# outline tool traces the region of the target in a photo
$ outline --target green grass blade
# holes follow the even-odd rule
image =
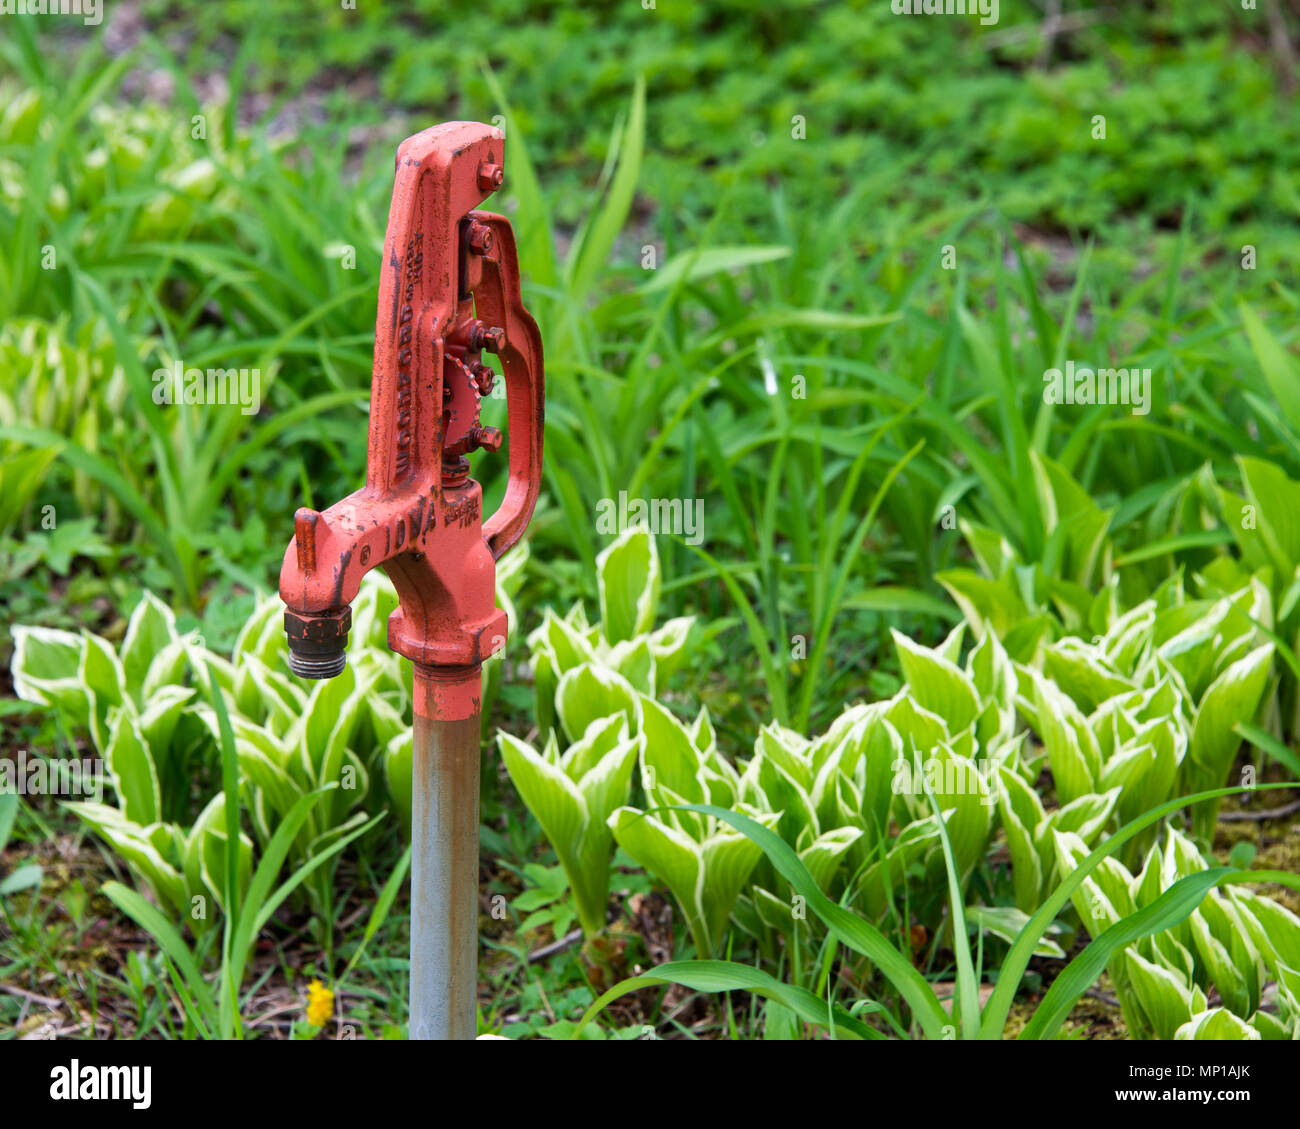
[[[362,939],[340,978],[345,977],[355,966],[367,946],[386,919],[405,879],[411,862],[411,847],[408,845],[381,890],[370,915]]]
[[[880,1040],[884,1035],[836,1005],[831,1005],[806,989],[785,983],[754,967],[726,960],[693,960],[667,963],[655,967],[653,972],[625,980],[603,993],[586,1011],[574,1030],[572,1038],[577,1038],[584,1027],[610,1003],[621,997],[646,987],[675,984],[696,991],[712,993],[740,990],[774,1001],[796,1013],[803,1021],[824,1027],[844,1028],[863,1039]]]
[[[954,953],[957,965],[957,978],[954,1001],[954,1020],[960,1012],[962,1038],[973,1040],[979,1038],[980,1024],[979,990],[970,951],[962,892],[946,824],[937,800],[924,777],[919,755],[916,756],[915,778],[921,780],[935,818],[944,857],[948,886]]]
[[[209,1030],[216,1030],[218,1026],[216,1005],[209,988],[203,978],[191,951],[179,933],[158,909],[137,892],[115,881],[108,881],[100,889],[109,899],[150,934],[180,971],[189,994],[194,1000]]]

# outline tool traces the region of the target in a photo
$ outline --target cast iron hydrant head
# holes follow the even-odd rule
[[[344,669],[352,603],[365,572],[381,566],[395,584],[400,604],[389,620],[389,646],[416,664],[416,714],[454,721],[477,713],[481,662],[505,644],[506,616],[495,604],[495,562],[519,539],[532,515],[540,485],[543,430],[543,367],[540,331],[522,303],[514,234],[506,217],[476,210],[501,185],[504,172],[504,137],[500,130],[479,123],[451,121],[411,136],[399,148],[378,294],[366,485],[322,512],[300,508],[279,579],[291,669],[302,678],[330,678]],[[484,351],[500,358],[507,398],[509,474],[502,507],[484,522],[481,485],[469,476],[468,454],[476,450],[499,451],[503,435],[479,424],[480,397],[490,394],[496,374],[482,360]]]

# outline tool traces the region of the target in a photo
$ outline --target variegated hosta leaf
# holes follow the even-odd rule
[[[1005,709],[1014,709],[1017,681],[1014,667],[1000,641],[993,635],[986,635],[972,650],[967,660],[966,670],[974,685],[978,695],[985,702],[993,701]]]
[[[304,793],[302,788],[285,769],[281,758],[258,743],[236,733],[235,743],[241,777],[251,783],[276,816],[284,816]]]
[[[764,887],[754,885],[750,887],[751,899],[749,903],[762,926],[785,935],[792,935],[794,923],[798,920],[794,915],[795,904],[792,899],[782,900]],[[738,921],[744,921],[741,911],[747,900],[743,897],[738,899],[734,912]],[[761,930],[751,930],[754,935],[761,936]]]
[[[232,652],[232,659],[237,665],[249,656],[255,657],[265,666],[275,668],[280,653],[287,649],[284,639],[283,618],[284,605],[276,595],[270,595],[258,602],[253,612],[245,622],[236,637]]]
[[[1034,832],[1044,821],[1043,809],[1036,793],[1014,771],[999,765],[993,776],[993,783],[998,798],[999,812],[1012,866],[1012,876],[1017,908],[1027,913],[1034,913],[1040,903],[1045,881],[1055,871],[1055,858],[1051,855],[1044,866],[1044,852],[1037,844]]]
[[[629,732],[626,716],[620,712],[607,717],[594,720],[580,738],[572,744],[561,754],[554,739],[548,742],[543,754],[551,763],[559,764],[571,780],[577,781],[592,768],[597,765],[606,754],[617,745],[628,740]]]
[[[1164,931],[1139,940],[1132,947],[1141,956],[1177,973],[1189,984],[1197,985],[1197,968],[1196,959],[1192,952],[1168,931]]]
[[[604,636],[612,643],[630,639],[649,631],[653,626],[657,609],[660,584],[660,568],[654,537],[644,527],[634,526],[623,533],[597,557],[597,582]]]
[[[539,732],[544,739],[554,732],[556,723],[556,697],[560,676],[557,661],[553,651],[549,647],[543,646],[532,650],[531,661],[534,689],[535,710]]]
[[[1284,1022],[1289,1023],[1293,1032],[1300,1035],[1300,970],[1280,962],[1276,967],[1279,1013]]]
[[[383,749],[399,734],[411,729],[402,713],[385,697],[377,693],[372,693],[366,696],[366,704],[370,712],[370,723],[376,746]]]
[[[1262,1036],[1257,1029],[1225,1008],[1219,1007],[1198,1012],[1176,1030],[1174,1037],[1178,1040],[1212,1040],[1216,1041],[1233,1040],[1244,1041],[1259,1040]]]
[[[711,764],[704,764],[701,769],[700,778],[707,798],[706,802],[729,809],[733,808],[739,799],[739,782],[734,771],[720,771]],[[716,764],[721,768],[729,767],[723,758],[717,758]]]
[[[992,633],[1003,641],[1009,654],[1026,661],[1032,656],[1012,647],[1011,636],[1013,631],[1029,622],[1029,611],[1010,571],[997,578],[987,578],[967,569],[952,569],[936,574],[936,578],[952,597],[977,638]],[[1043,631],[1047,629],[1045,617],[1038,625]],[[1029,650],[1036,650],[1036,638]]]
[[[1060,568],[1061,573],[1085,588],[1090,588],[1099,577],[1112,511],[1103,511],[1060,464],[1036,451],[1030,450],[1030,458],[1034,485],[1043,515],[1044,531],[1050,536],[1056,533],[1063,538],[1066,549]]]
[[[868,920],[879,921],[887,911],[898,888],[905,880],[908,868],[938,844],[938,828],[934,815],[927,819],[909,823],[883,852],[883,857],[875,857],[867,866],[858,882],[859,904]]]
[[[196,690],[173,685],[161,688],[145,705],[138,718],[139,730],[146,744],[154,755],[156,768],[159,761],[166,763],[171,750],[171,743],[183,710],[196,696]]]
[[[1119,788],[1113,788],[1104,793],[1083,796],[1060,808],[1056,809],[1046,817],[1050,826],[1056,830],[1074,832],[1089,847],[1094,845],[1115,809],[1120,793]]]
[[[1044,649],[1043,658],[1043,673],[1069,695],[1085,714],[1091,714],[1104,702],[1133,689],[1133,683],[1109,668],[1100,650],[1073,637],[1068,637]]]
[[[888,833],[893,797],[893,766],[902,758],[904,750],[902,736],[889,720],[881,716],[868,719],[865,723],[865,733],[860,745],[861,753],[854,775],[854,783],[860,787],[861,802],[859,823],[869,842],[873,844]]]
[[[665,678],[680,668],[689,649],[691,632],[694,622],[694,617],[675,617],[648,635],[648,642],[653,656],[658,678]]]
[[[755,742],[755,756],[764,758],[779,767],[805,791],[810,791],[813,785],[813,767],[811,755],[811,743],[799,734],[775,722],[770,722],[761,729]]]
[[[962,882],[981,858],[992,827],[992,812],[996,802],[975,758],[961,755],[945,745],[935,749],[930,758],[920,765],[913,763],[912,784],[920,793],[920,799],[928,807],[930,802],[925,793],[933,795],[944,818],[954,862]],[[941,852],[934,856],[933,865],[942,870],[945,865]]]
[[[184,637],[170,642],[154,655],[151,661],[140,692],[140,700],[145,703],[165,686],[181,684],[185,680],[190,667],[189,659],[190,645]]]
[[[542,623],[529,638],[529,644],[534,654],[545,648],[549,649],[557,677],[570,670],[595,660],[596,653],[585,632],[576,627],[569,621],[556,615],[551,609],[546,609]]]
[[[902,740],[904,756],[910,761],[913,753],[920,753],[923,758],[929,756],[932,750],[948,740],[949,730],[944,719],[920,706],[908,693],[903,692],[892,698],[882,716],[892,724]]]
[[[373,672],[350,665],[336,678],[321,681],[312,692],[301,727],[290,731],[286,741],[293,743],[295,735],[297,754],[287,765],[290,774],[305,792],[334,782],[340,786],[323,800],[319,814],[327,828],[341,821],[350,808],[361,800],[366,780],[358,779],[355,771],[347,771],[349,746],[366,706]],[[318,826],[315,813],[305,826],[309,830]]]
[[[1262,1040],[1271,1041],[1292,1041],[1300,1037],[1300,1013],[1293,1013],[1289,1019],[1282,1019],[1262,1010],[1256,1012],[1249,1021],[1252,1028],[1258,1032]]]
[[[712,941],[703,907],[704,885],[702,857],[699,845],[691,836],[651,815],[626,806],[615,810],[609,818],[609,825],[618,844],[634,861],[665,883],[679,903],[700,956],[712,955]]]
[[[717,742],[716,733],[707,706],[702,705],[699,712],[689,727],[692,740],[703,757],[707,759],[716,759],[717,753]]]
[[[402,731],[392,736],[384,747],[383,760],[385,779],[393,804],[405,831],[410,831],[413,789],[413,731],[404,727]]]
[[[1132,877],[1124,866],[1111,858],[1105,858],[1071,895],[1072,903],[1091,935],[1097,937],[1109,927],[1136,910],[1132,889]],[[1086,844],[1073,832],[1048,831],[1049,839],[1055,844],[1058,868],[1062,877],[1068,876],[1089,852]]]
[[[1228,892],[1238,907],[1240,919],[1274,977],[1279,978],[1278,965],[1300,968],[1300,917],[1275,900],[1234,888]]]
[[[335,678],[318,680],[312,690],[305,708],[295,727],[288,735],[291,746],[296,748],[303,762],[300,768],[307,780],[314,781],[317,776],[317,767],[324,754],[331,733],[336,726],[345,704],[357,689],[357,674],[355,664],[347,664]]]
[[[1009,944],[1014,943],[1029,920],[1029,913],[1014,907],[971,906],[965,909],[967,921],[982,930],[993,934]],[[1035,955],[1064,960],[1066,953],[1046,932],[1039,941],[1034,951]]]
[[[967,628],[964,622],[959,621],[949,632],[947,636],[934,648],[934,653],[943,659],[955,665],[959,662]]]
[[[285,734],[299,722],[308,705],[308,694],[304,692],[299,681],[289,677],[268,666],[257,655],[250,654],[242,656],[236,671],[235,684],[235,709],[249,719],[263,723],[275,734]]]
[[[655,662],[647,637],[642,636],[615,644],[602,657],[602,661],[623,676],[640,694],[654,697],[657,676]]]
[[[629,797],[633,772],[643,740],[640,736],[629,739],[624,732],[620,739],[577,779],[577,787],[585,806],[587,821],[583,828],[578,846],[582,867],[591,874],[590,884],[603,901],[607,884],[605,877],[611,852],[608,817],[618,807],[625,805]]]
[[[109,737],[108,720],[110,711],[128,701],[121,663],[111,645],[98,636],[86,632],[86,645],[82,655],[78,677],[88,692],[92,705],[88,718],[93,742],[102,753]]]
[[[1155,600],[1148,600],[1138,605],[1114,621],[1100,641],[1100,646],[1111,668],[1124,675],[1131,675],[1145,658],[1152,642],[1157,610]]]
[[[353,602],[353,622],[350,648],[359,651],[375,651],[386,650],[388,641],[387,627],[389,616],[399,603],[396,590],[389,578],[379,571],[372,571],[363,578],[357,598]]]
[[[679,903],[700,956],[712,955],[721,940],[730,911],[762,852],[751,840],[720,822],[701,841],[651,815],[623,806],[610,815],[609,824],[619,845],[630,857],[665,883]],[[769,828],[775,824],[776,814],[757,812],[743,804],[736,808]]]
[[[757,795],[761,798],[764,810],[782,813],[776,826],[779,832],[791,845],[795,845],[798,835],[807,828],[815,837],[820,831],[816,809],[812,798],[799,782],[774,761],[760,754],[753,759],[747,771],[758,784]]]
[[[610,814],[628,800],[632,774],[643,737],[629,738],[624,717],[615,714],[616,725],[608,719],[595,721],[579,743],[566,753],[567,761],[559,765],[518,739],[501,732],[498,744],[511,779],[553,846],[569,881],[584,931],[591,937],[604,928],[611,846]]]
[[[904,678],[913,698],[923,708],[943,719],[950,734],[960,732],[972,724],[980,712],[981,706],[973,681],[953,660],[918,644],[896,630],[890,629]]]
[[[225,794],[217,792],[198,816],[186,840],[183,857],[183,867],[190,896],[200,893],[205,887],[222,911],[229,911],[225,889],[226,871],[226,857]],[[242,900],[251,880],[253,847],[251,840],[240,832],[236,867],[238,896]]]
[[[724,936],[727,920],[739,894],[762,855],[761,849],[748,838],[728,825],[711,819],[714,829],[701,845],[704,887],[701,898],[708,927],[710,943],[715,949]],[[775,827],[777,813],[760,813],[742,808],[736,808],[768,828]]]
[[[1222,783],[1242,739],[1233,731],[1236,724],[1250,721],[1257,710],[1269,678],[1273,651],[1272,644],[1257,648],[1248,655],[1234,663],[1215,680],[1201,700],[1193,729],[1189,752],[1190,759]]]
[[[167,646],[178,639],[175,624],[175,617],[171,610],[151,593],[146,590],[129,617],[120,655],[125,685],[138,695],[154,657]],[[136,697],[136,705],[141,707],[146,703]]]
[[[1218,990],[1224,1004],[1238,1015],[1249,1016],[1258,1008],[1260,988],[1258,969],[1258,957],[1240,925],[1228,916],[1222,904],[1212,892],[1189,918],[1196,950],[1210,980]]]
[[[842,858],[862,835],[862,831],[855,827],[839,827],[821,834],[799,851],[799,857],[824,893],[829,893]]]
[[[642,753],[642,776],[647,792],[668,789],[687,803],[704,803],[705,789],[700,778],[702,756],[689,731],[669,710],[652,699],[642,696],[639,704],[644,745]]]
[[[104,760],[125,819],[142,826],[158,822],[161,814],[161,794],[157,770],[151,751],[140,730],[138,719],[126,709],[119,709],[114,717],[104,752]]]
[[[132,872],[142,877],[154,893],[159,902],[180,918],[189,920],[189,908],[186,884],[176,860],[169,859],[154,843],[145,828],[125,818],[117,808],[100,803],[72,802],[64,805],[99,833],[127,863]]]
[[[1085,719],[1071,699],[1052,683],[1041,677],[1034,677],[1034,691],[1038,728],[1043,741],[1059,799],[1064,804],[1096,791],[1100,772],[1100,752],[1095,738]]]
[[[1150,1024],[1156,1038],[1167,1040],[1172,1039],[1183,1025],[1191,1021],[1198,1002],[1195,989],[1176,971],[1148,961],[1130,949],[1117,954],[1117,961],[1125,961],[1128,984],[1141,1006],[1142,1013]]]
[[[555,698],[561,725],[568,740],[575,740],[582,735],[593,721],[621,711],[626,714],[630,728],[638,726],[640,713],[638,695],[631,685],[620,674],[596,664],[584,664],[565,673],[560,679]]]
[[[858,729],[850,731],[822,760],[820,766],[816,768],[810,798],[818,826],[830,828],[841,824],[839,804],[840,794],[839,784],[847,776],[852,780],[852,770],[845,771],[845,759],[855,760],[860,750],[861,734],[866,725],[860,725]]]
[[[1207,607],[1203,604],[1186,605],[1163,614],[1160,626],[1166,628],[1180,621],[1195,609],[1200,609],[1200,614],[1188,619],[1184,627],[1160,645],[1157,653],[1179,676],[1193,701],[1199,701],[1213,679],[1216,647],[1222,643],[1222,624],[1231,607],[1228,601],[1220,600]]]
[[[1251,721],[1258,710],[1271,677],[1273,647],[1268,643],[1235,662],[1217,678],[1206,693],[1197,712],[1187,755],[1182,765],[1181,786],[1188,792],[1220,787],[1225,784],[1241,740],[1234,727],[1238,724]],[[1207,840],[1212,837],[1220,801],[1214,800],[1197,805],[1193,812],[1193,826],[1198,837]]]
[[[75,678],[78,674],[85,645],[84,637],[74,633],[50,628],[16,625],[13,629],[14,653],[11,662],[11,670],[16,692],[20,698],[38,703],[49,704],[36,687],[46,683]]]

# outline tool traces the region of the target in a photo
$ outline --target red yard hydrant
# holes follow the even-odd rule
[[[410,1036],[414,1038],[473,1038],[475,1033],[481,662],[505,645],[507,618],[495,603],[495,562],[519,540],[533,513],[540,485],[543,432],[543,359],[539,328],[522,304],[515,238],[507,218],[475,209],[503,183],[505,141],[500,130],[474,122],[451,122],[409,137],[399,148],[378,293],[366,486],[322,512],[300,508],[279,579],[292,671],[304,678],[330,678],[344,669],[352,602],[365,572],[381,566],[395,584],[400,603],[389,619],[389,647],[414,663],[414,726]],[[482,360],[483,351],[499,355],[507,397],[509,476],[502,506],[484,522],[481,485],[468,476],[470,451],[499,451],[502,433],[480,426],[479,398],[490,393],[495,374]]]

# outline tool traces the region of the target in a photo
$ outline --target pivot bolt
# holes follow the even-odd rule
[[[494,354],[499,353],[505,342],[505,330],[500,327],[488,327],[484,322],[476,320],[470,326],[468,333],[468,343],[471,350],[482,351]]]
[[[466,237],[467,246],[471,252],[480,255],[485,255],[490,252],[493,242],[491,229],[484,224],[476,221],[469,225]]]
[[[489,396],[494,385],[496,374],[492,368],[479,362],[474,362],[469,367],[476,388],[480,396]]]
[[[492,452],[499,451],[502,445],[503,437],[501,431],[494,427],[475,427],[470,431],[469,438],[472,448],[479,448]]]
[[[489,192],[499,189],[503,183],[504,171],[502,167],[490,161],[486,161],[481,164],[478,170],[478,186],[481,191]]]

